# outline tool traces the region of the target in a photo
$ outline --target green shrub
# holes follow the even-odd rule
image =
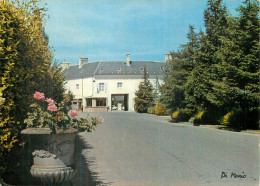
[[[200,111],[193,117],[195,118],[193,122],[195,124],[203,124],[204,122],[203,121],[205,117],[205,111]]]
[[[227,114],[223,116],[220,122],[220,124],[227,126],[230,126],[231,122],[231,118],[233,114],[233,112],[228,112]]]
[[[193,116],[194,112],[194,110],[190,109],[180,109],[180,110],[173,112],[171,117],[172,117],[173,122],[180,122],[187,121]]]
[[[179,111],[176,111],[172,113],[171,117],[173,122],[178,122],[178,119]]]
[[[148,107],[148,113],[151,114],[155,114],[155,107]]]
[[[180,109],[178,117],[178,119],[181,123],[183,121],[187,121],[193,116],[194,112],[193,110],[189,109]]]
[[[188,121],[190,123],[194,123],[195,117],[191,117]]]
[[[257,108],[258,109],[254,109],[247,112],[244,112],[240,109],[230,112],[223,116],[220,122],[222,124],[230,127],[234,129],[240,130],[249,129],[259,129],[259,109]]]
[[[12,185],[18,185],[18,179],[21,175],[17,172],[21,166],[21,158],[16,157],[22,157],[21,153],[23,152],[21,130],[25,128],[24,119],[26,118],[26,114],[33,99],[32,95],[37,90],[44,92],[47,97],[52,97],[56,99],[58,104],[63,100],[64,80],[61,69],[56,65],[52,65],[52,52],[48,44],[48,38],[44,31],[43,25],[45,12],[44,8],[40,8],[36,0],[29,1],[24,4],[17,1],[0,1],[0,23],[1,27],[0,38],[0,90],[2,94],[0,110],[0,177],[3,181]],[[26,185],[20,183],[19,185]]]
[[[155,108],[155,114],[161,116],[166,115],[166,108],[159,102],[158,102]]]
[[[194,122],[194,124],[219,124],[219,121],[221,117],[221,113],[218,111],[213,109],[211,110],[204,111],[200,111],[193,117],[195,117]]]

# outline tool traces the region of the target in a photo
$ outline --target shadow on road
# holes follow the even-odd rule
[[[84,141],[83,136],[79,135],[78,134],[76,138],[75,155],[75,164],[77,172],[71,183],[74,186],[88,186],[105,185],[109,185],[112,183],[105,183],[99,178],[98,173],[91,171],[90,171],[89,167],[95,163],[95,158],[93,157],[85,159],[87,158],[82,154],[82,150],[86,150],[87,149],[89,150],[93,148],[94,147],[92,147]]]

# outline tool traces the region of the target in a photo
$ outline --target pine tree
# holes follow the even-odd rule
[[[206,30],[206,34],[201,37],[201,45],[199,50],[196,56],[197,61],[196,66],[193,70],[187,84],[186,93],[186,98],[189,107],[193,107],[199,110],[205,110],[213,114],[210,118],[212,118],[212,122],[216,121],[217,115],[221,109],[216,103],[215,101],[214,82],[222,79],[222,75],[219,71],[219,66],[223,61],[223,55],[219,51],[224,45],[222,41],[227,35],[228,23],[228,16],[226,7],[222,4],[222,0],[208,0],[208,6],[204,13],[204,18]]]
[[[223,78],[213,82],[214,95],[212,92],[211,101],[220,107],[222,111],[226,113],[231,112],[237,113],[238,120],[236,122],[236,127],[245,129],[248,128],[258,128],[257,124],[258,120],[258,110],[259,90],[258,86],[259,76],[259,52],[260,54],[259,45],[259,20],[258,16],[259,10],[259,3],[256,1],[245,0],[244,5],[239,7],[240,14],[240,18],[228,18],[228,27],[226,36],[221,38],[223,45],[218,51],[219,55],[222,55],[222,61],[218,66],[218,75]]]
[[[168,61],[166,64],[164,76],[164,83],[161,87],[162,101],[166,107],[168,112],[171,113],[176,110],[182,108],[186,107],[185,95],[184,93],[187,80],[191,72],[196,65],[196,54],[200,47],[199,40],[201,33],[199,34],[195,33],[194,28],[191,24],[189,27],[189,31],[187,35],[188,39],[188,43],[181,46],[180,50],[177,52],[171,52],[172,60]]]
[[[259,16],[259,2],[255,0],[245,0],[244,5],[240,6],[239,10],[240,16],[238,22],[239,27],[238,32],[238,49],[239,47],[238,53],[240,54],[239,59],[237,65],[238,69],[237,76],[238,77],[237,86],[235,90],[237,106],[241,111],[240,117],[244,120],[241,124],[241,128],[258,128],[258,111],[260,94],[259,93],[259,56],[260,52],[259,35],[259,25],[260,21]]]
[[[139,88],[136,92],[135,105],[135,111],[137,111],[139,113],[147,113],[148,107],[152,106],[154,102],[154,100],[153,87],[148,78],[149,76],[147,72],[146,67],[144,67],[144,81],[143,81],[139,84]]]
[[[256,127],[257,120],[258,116],[257,111],[259,96],[258,79],[259,81],[259,20],[258,16],[259,12],[259,3],[255,0],[246,0],[243,5],[239,7],[240,15],[238,18],[229,16],[226,9],[221,0],[208,0],[208,7],[204,13],[206,31],[206,35],[202,37],[202,44],[197,56],[197,63],[189,78],[186,89],[185,89],[188,106],[193,106],[198,110],[205,110],[212,119],[210,122],[216,123],[220,116],[228,112],[233,112],[240,113],[236,116],[240,119],[235,123],[240,123],[236,126],[241,128]]]

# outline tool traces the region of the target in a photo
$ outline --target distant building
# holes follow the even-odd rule
[[[61,63],[66,82],[66,89],[71,91],[75,96],[73,103],[73,108],[81,111],[81,110],[89,112],[96,111],[114,111],[119,110],[130,111],[134,111],[134,102],[135,94],[141,81],[143,81],[144,68],[146,68],[149,75],[149,79],[156,91],[158,91],[158,86],[162,81],[163,66],[164,62],[146,61],[130,61],[130,54],[126,54],[126,61],[112,61],[88,62],[88,58],[79,57],[79,65],[71,66],[69,62],[65,62]]]

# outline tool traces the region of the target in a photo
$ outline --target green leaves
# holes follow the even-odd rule
[[[200,34],[196,34],[192,25],[188,34],[188,44],[181,45],[181,49],[177,52],[172,52],[172,60],[168,62],[164,76],[164,84],[161,88],[163,103],[172,111],[187,107],[197,111],[204,110],[207,116],[210,116],[212,123],[216,123],[219,119],[218,117],[237,110],[245,115],[252,113],[257,113],[259,96],[259,55],[260,51],[259,36],[259,3],[255,0],[246,0],[239,9],[240,17],[233,17],[228,14],[226,7],[222,4],[222,0],[208,0],[208,5],[204,13],[204,17],[206,33],[200,32]],[[256,126],[257,121],[257,117],[253,120],[242,120],[249,123],[247,127]]]
[[[172,60],[168,61],[165,68],[167,72],[165,70],[164,79],[165,84],[161,86],[162,100],[163,104],[166,106],[168,111],[172,112],[180,108],[185,108],[186,106],[185,94],[184,93],[187,86],[187,82],[192,70],[198,65],[196,58],[197,53],[200,48],[200,40],[203,34],[201,33],[199,34],[195,33],[194,28],[191,24],[190,29],[187,36],[189,41],[187,44],[181,45],[181,50],[177,52],[171,52]]]
[[[15,170],[16,163],[7,164],[14,161],[6,159],[14,153],[20,152],[19,140],[21,139],[20,132],[25,126],[24,121],[30,108],[33,93],[37,90],[47,93],[51,85],[48,83],[52,77],[52,82],[56,87],[57,92],[56,97],[63,98],[63,88],[61,83],[62,79],[61,77],[58,78],[59,73],[53,70],[49,70],[52,62],[52,54],[48,46],[48,39],[44,33],[43,22],[44,10],[39,7],[36,0],[32,0],[30,3],[22,2],[15,0],[5,0],[0,2],[0,85],[3,96],[2,97],[6,100],[0,109],[0,167],[0,177],[3,177],[2,167],[9,167],[5,170]],[[25,122],[30,126],[35,126],[34,120],[39,123],[36,125],[44,126],[46,121],[39,115],[40,111],[36,108],[39,112],[38,113],[33,112]],[[5,174],[14,174],[5,172]]]
[[[137,92],[135,93],[137,97],[135,99],[135,111],[142,113],[147,113],[148,107],[152,106],[154,104],[154,100],[153,87],[148,78],[148,73],[147,75],[146,67],[144,67],[144,81],[139,84],[139,88]]]

